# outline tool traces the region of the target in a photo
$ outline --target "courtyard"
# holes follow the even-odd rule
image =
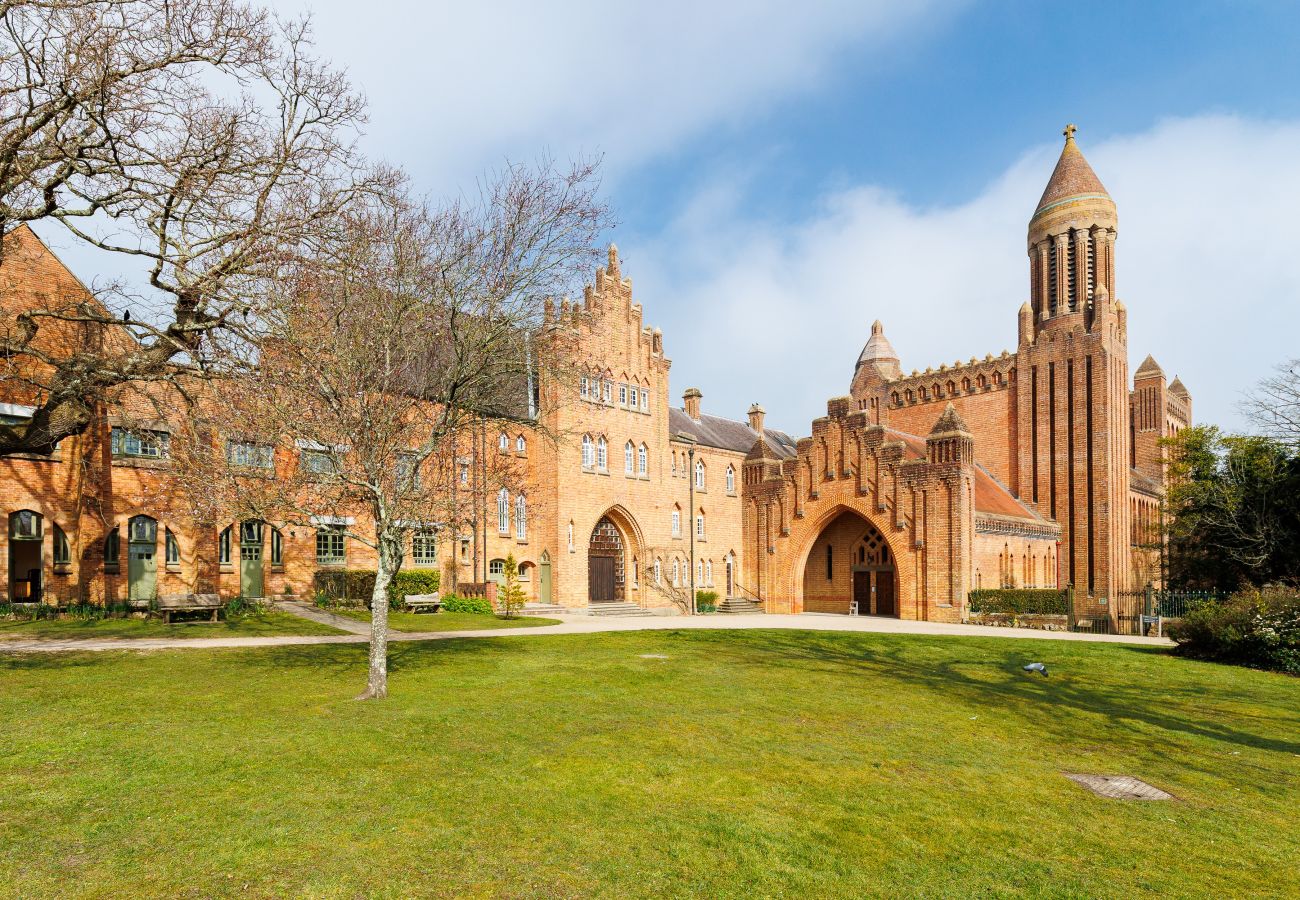
[[[4,654],[0,661],[0,889],[5,896],[575,896],[579,895],[1282,896],[1294,889],[1293,862],[1300,850],[1293,812],[1300,800],[1300,682],[1293,678],[1176,659],[1159,647],[1100,642],[786,630],[682,629],[399,642],[392,647],[390,700],[380,704],[352,701],[365,673],[365,646],[341,644],[138,652]],[[1130,774],[1174,795],[1160,802],[1110,800],[1087,793],[1064,773]],[[1029,676],[1020,667],[1031,660],[1047,663],[1051,677]]]

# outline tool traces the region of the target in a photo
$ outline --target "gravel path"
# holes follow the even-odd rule
[[[389,641],[398,642],[478,638],[503,638],[542,634],[578,634],[627,631],[706,629],[771,629],[994,637],[1033,640],[1055,640],[1173,646],[1167,639],[1045,631],[822,614],[784,615],[735,615],[630,617],[563,616],[560,624],[530,628],[439,632],[390,632]],[[0,644],[0,653],[33,652],[240,648],[325,644],[364,644],[369,640],[366,625],[314,609],[301,609],[294,603],[279,608],[325,624],[336,625],[318,616],[346,621],[353,633],[329,636],[285,636],[172,639],[62,639],[5,641]]]

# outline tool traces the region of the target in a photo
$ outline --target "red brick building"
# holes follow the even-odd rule
[[[1017,350],[904,374],[879,321],[855,366],[848,396],[833,399],[791,457],[760,442],[747,457],[744,476],[746,581],[757,586],[769,609],[874,613],[922,619],[960,620],[970,590],[979,587],[1052,587],[1069,584],[1098,609],[1113,594],[1155,577],[1152,554],[1165,471],[1160,440],[1191,424],[1191,397],[1178,380],[1166,387],[1163,373],[1149,356],[1129,386],[1126,306],[1115,297],[1117,214],[1114,202],[1079,150],[1069,125],[1063,151],[1028,224],[1029,298],[1019,309]]]

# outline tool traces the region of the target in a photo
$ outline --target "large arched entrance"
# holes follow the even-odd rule
[[[607,514],[598,521],[591,534],[588,550],[588,573],[589,603],[622,602],[625,598],[625,557],[623,539],[619,529]]]
[[[899,616],[896,566],[890,548],[879,530],[859,514],[846,510],[829,522],[818,536],[806,560],[803,577],[804,610],[808,612],[824,612],[865,615]]]

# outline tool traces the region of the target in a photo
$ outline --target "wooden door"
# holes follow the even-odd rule
[[[876,572],[876,605],[875,614],[886,616],[896,616],[894,571],[890,570]]]
[[[260,598],[264,597],[263,574],[263,548],[261,544],[240,545],[240,589],[242,597],[251,598]]]
[[[867,615],[871,613],[870,600],[870,585],[871,573],[867,571],[853,571],[853,600],[856,604],[857,614],[862,615]]]
[[[608,556],[589,556],[589,603],[612,602],[616,600],[616,593],[615,558]]]
[[[130,542],[128,546],[128,599],[134,601],[147,601],[155,599],[157,593],[156,580],[156,543]]]
[[[549,559],[544,558],[538,567],[538,598],[540,603],[548,605],[552,603],[552,566]]]

